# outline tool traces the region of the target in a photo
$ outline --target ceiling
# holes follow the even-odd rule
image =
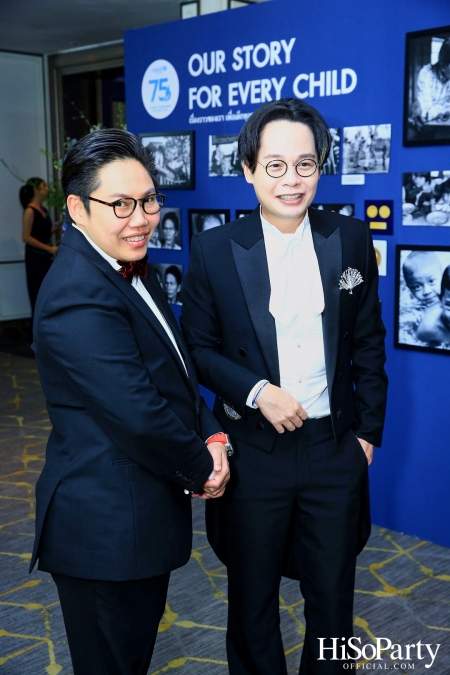
[[[8,50],[17,52],[39,54],[50,53],[122,39],[124,30],[180,19],[180,0],[41,0],[0,0],[0,25],[2,29],[0,37],[0,50]]]

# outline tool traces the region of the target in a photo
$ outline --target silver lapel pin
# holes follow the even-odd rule
[[[359,271],[353,268],[348,267],[342,274],[339,283],[339,290],[348,290],[351,295],[354,288],[359,284],[363,283],[363,278]]]

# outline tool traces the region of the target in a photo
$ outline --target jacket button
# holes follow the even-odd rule
[[[339,372],[338,376],[338,380],[341,380],[342,378],[342,372]]]
[[[348,332],[345,332],[343,336],[343,339],[347,339],[349,334]]]
[[[246,356],[246,351],[243,347],[239,348],[239,354],[242,356]]]
[[[265,427],[264,423],[260,422],[258,422],[256,426],[258,430],[263,430]]]
[[[196,414],[199,415],[200,413],[200,409],[198,406],[196,409]]]
[[[341,414],[341,410],[337,410],[336,415],[337,418],[340,418]]]

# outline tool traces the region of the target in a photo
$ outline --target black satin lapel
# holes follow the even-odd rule
[[[142,281],[170,326],[185,361],[189,376],[188,376],[176,350],[167,333],[151,309],[135,289],[96,251],[83,234],[73,227],[69,226],[64,237],[62,244],[78,251],[106,274],[116,286],[145,317],[154,330],[172,354],[183,376],[191,384],[193,399],[197,398],[198,385],[195,372],[180,336],[179,328],[175,318],[166,301],[162,290],[152,269],[148,266],[148,277]]]
[[[150,268],[149,270],[148,277],[141,280],[168,324],[173,334],[188,371],[190,383],[195,393],[198,391],[198,382],[196,373],[188,350],[183,338],[176,318],[167,301],[156,276]],[[173,345],[165,331],[163,330],[166,339],[173,350]],[[184,375],[187,375],[180,361],[178,354],[176,354],[176,359],[180,364]]]
[[[325,303],[325,307],[322,317],[326,369],[328,385],[330,389],[330,393],[335,374],[339,340],[340,326],[340,299],[339,282],[342,270],[342,251],[340,229],[336,228],[327,238],[313,230],[313,241],[319,265],[323,287]]]
[[[167,333],[154,313],[137,291],[131,284],[125,281],[122,276],[117,273],[110,277],[113,282],[127,298],[144,316],[154,331],[160,338],[172,355],[182,375],[189,383],[189,378],[177,353]]]
[[[234,241],[230,241],[232,252],[252,323],[257,337],[260,348],[270,376],[271,383],[280,386],[280,379],[275,321],[269,310],[271,288],[264,240],[263,236],[258,242],[249,249],[245,248]]]

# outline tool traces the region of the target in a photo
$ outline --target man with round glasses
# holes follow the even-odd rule
[[[384,327],[379,312],[377,264],[368,224],[339,214],[311,209],[321,171],[329,153],[331,136],[319,111],[297,98],[266,103],[252,114],[239,135],[239,152],[247,182],[253,185],[259,204],[250,215],[192,238],[190,264],[183,291],[182,327],[201,382],[216,394],[214,413],[233,440],[235,452],[230,461],[231,479],[223,500],[207,503],[208,540],[227,567],[229,615],[226,641],[230,675],[287,675],[280,629],[279,587],[282,574],[300,580],[306,627],[300,670],[301,675],[328,675],[345,672],[349,665],[342,653],[355,656],[347,641],[351,636],[356,557],[369,537],[368,467],[375,447],[381,443],[386,397]],[[340,645],[333,660],[333,645]]]
[[[75,675],[147,675],[160,619],[165,607],[170,571],[185,564],[190,557],[192,537],[191,492],[214,498],[222,495],[228,478],[226,436],[200,396],[195,371],[175,319],[157,279],[147,265],[147,245],[159,220],[159,211],[166,198],[156,190],[156,170],[152,152],[130,133],[116,129],[104,129],[85,136],[70,149],[64,160],[62,182],[71,221],[56,260],[41,286],[35,313],[33,346],[52,427],[46,453],[46,464],[36,486],[36,536],[30,569],[39,558],[39,569],[51,573],[58,589]]]

